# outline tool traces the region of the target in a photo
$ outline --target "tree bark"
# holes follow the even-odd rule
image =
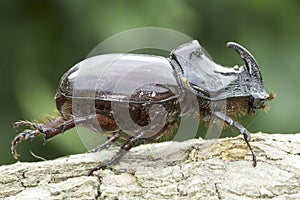
[[[96,171],[92,176],[86,176],[89,170],[96,166],[102,161],[109,159],[119,149],[115,147],[95,153],[87,153],[60,158],[53,160],[32,163],[18,162],[14,164],[0,167],[0,199],[300,199],[300,134],[265,134],[260,133],[252,135],[251,143],[257,155],[258,162],[256,168],[252,167],[251,155],[241,136],[216,140],[205,140],[197,139],[180,142],[170,142],[142,145],[134,148],[116,165],[109,169]]]

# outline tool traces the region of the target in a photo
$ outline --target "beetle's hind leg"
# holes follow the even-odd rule
[[[18,144],[29,139],[33,139],[34,138],[40,134],[42,133],[38,130],[34,130],[28,129],[26,130],[25,130],[17,135],[12,142],[11,147],[11,152],[14,158],[17,159],[18,159],[19,155],[16,150],[16,148],[17,144]]]
[[[32,139],[36,137],[41,134],[44,134],[44,138],[47,140],[74,127],[76,126],[74,125],[79,125],[89,120],[97,119],[97,117],[101,117],[103,116],[97,114],[95,115],[90,115],[82,117],[72,117],[68,119],[66,119],[62,117],[58,117],[45,123],[36,123],[28,121],[21,121],[15,122],[14,126],[12,126],[16,129],[20,126],[26,126],[32,128],[30,129],[25,130],[17,135],[14,139],[11,144],[11,151],[12,155],[16,158],[19,156],[16,150],[16,146],[20,143],[29,139]]]
[[[243,133],[244,139],[245,141],[250,151],[251,151],[253,163],[253,167],[255,167],[257,163],[256,156],[256,155],[251,146],[249,142],[249,141],[251,137],[249,132],[244,126],[237,122],[232,119],[226,115],[220,112],[216,111],[217,112],[213,112],[214,115],[220,119],[224,121],[228,124],[232,126],[233,126],[239,130],[242,135]]]
[[[20,143],[29,139],[32,139],[36,137],[41,134],[45,134],[45,138],[46,140],[75,126],[74,121],[75,120],[71,119],[66,120],[61,117],[59,117],[45,124],[31,122],[29,121],[19,121],[15,123],[13,127],[16,129],[20,126],[26,126],[31,128],[32,129],[27,129],[18,134],[13,140],[11,144],[11,152],[13,156],[13,157],[17,159],[19,155],[18,154],[16,150],[16,146]]]
[[[42,133],[41,127],[44,125],[28,121],[19,121],[14,123],[13,128],[16,129],[20,126],[26,126],[31,128],[33,129],[28,129],[24,130],[16,136],[15,137],[12,142],[11,145],[11,152],[14,158],[17,159],[18,159],[19,155],[16,150],[16,146],[20,143],[29,139],[32,139],[36,137]]]

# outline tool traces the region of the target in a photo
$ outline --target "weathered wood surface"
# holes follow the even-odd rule
[[[111,169],[96,171],[93,176],[86,176],[87,172],[101,161],[108,159],[117,149],[95,153],[89,153],[65,157],[53,160],[30,163],[18,163],[0,167],[0,199],[300,199],[300,134],[253,134],[251,142],[258,156],[258,164],[256,168],[252,167],[251,156],[241,137],[222,139],[217,140],[207,153],[203,148],[210,142],[202,140],[191,140],[183,142],[169,142],[157,144],[143,145],[132,149],[119,165],[115,166]]]

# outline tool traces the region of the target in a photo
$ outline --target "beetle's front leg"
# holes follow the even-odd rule
[[[244,139],[245,141],[250,151],[251,151],[253,163],[253,167],[255,167],[257,163],[256,156],[256,155],[251,146],[249,142],[250,138],[251,137],[249,132],[244,126],[237,122],[232,119],[226,115],[220,112],[216,111],[217,112],[213,112],[214,115],[220,119],[224,121],[228,124],[232,126],[233,126],[239,130],[242,135],[243,133]]]

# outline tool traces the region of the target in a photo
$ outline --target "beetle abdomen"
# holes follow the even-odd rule
[[[56,100],[57,108],[65,119],[69,119],[70,117],[81,118],[97,115],[97,118],[92,121],[88,121],[87,125],[92,127],[93,130],[102,133],[114,131],[121,129],[133,135],[140,132],[141,127],[149,126],[152,123],[159,123],[161,128],[167,124],[172,124],[176,123],[181,112],[179,103],[177,99],[172,99],[167,101],[156,103],[152,103],[122,102],[118,102],[102,100],[93,100],[93,102],[89,104],[84,98],[78,98],[74,99],[63,96],[58,92],[56,96]]]

